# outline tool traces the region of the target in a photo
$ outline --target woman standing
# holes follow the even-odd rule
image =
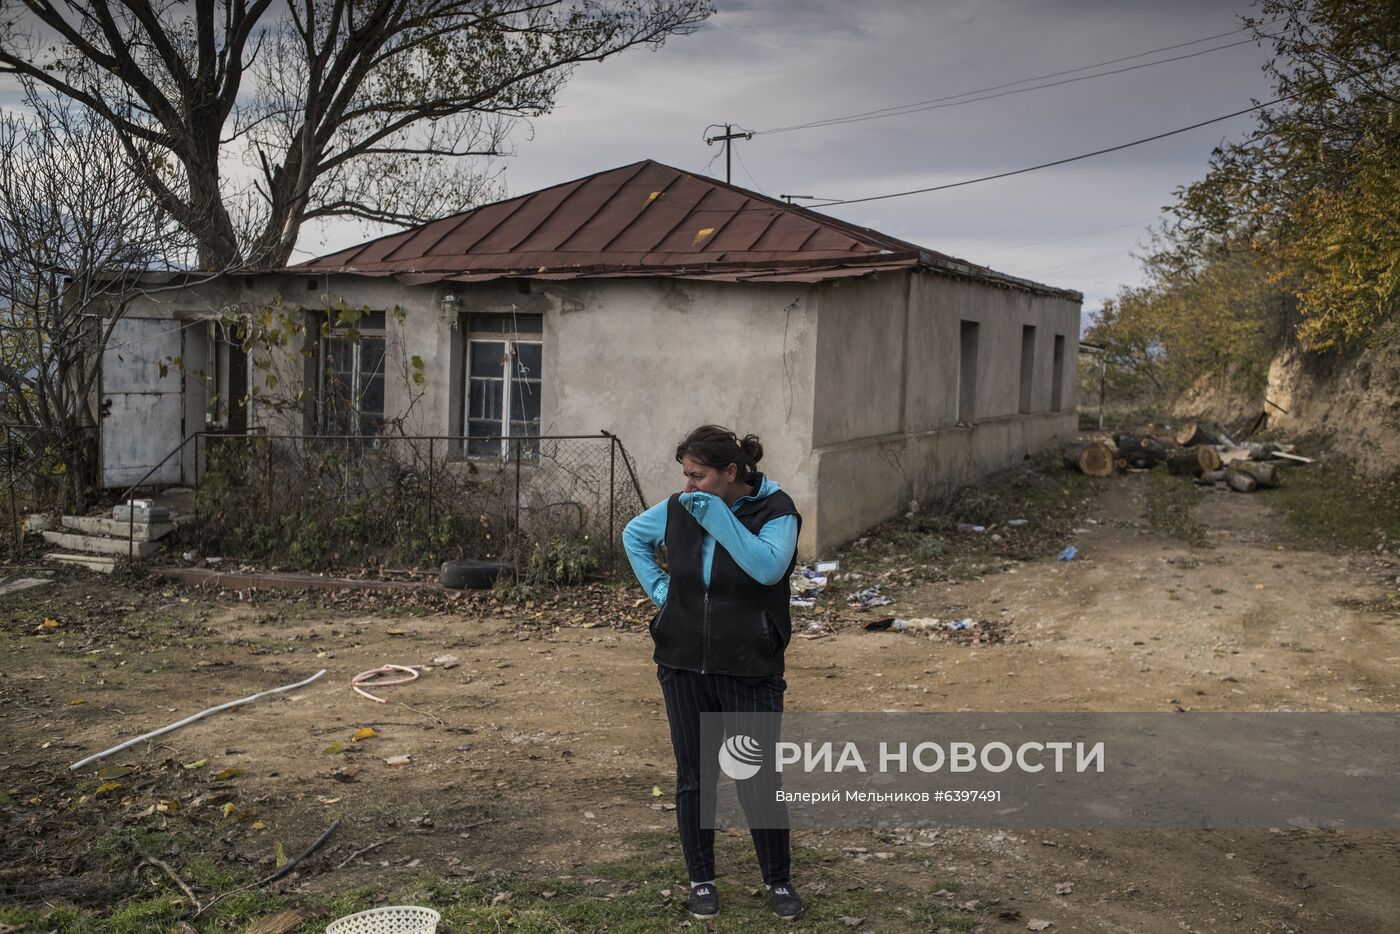
[[[696,918],[714,918],[720,909],[715,885],[714,830],[701,828],[702,803],[712,814],[716,787],[701,788],[701,762],[714,762],[720,748],[701,748],[701,713],[724,713],[727,733],[736,714],[782,714],[785,687],[783,654],[791,636],[789,575],[793,571],[800,518],[790,497],[756,468],[764,452],[757,436],[738,437],[726,428],[707,424],[691,432],[675,449],[685,478],[685,489],[637,516],[623,531],[624,544],[637,579],[659,609],[650,626],[677,766],[676,807],[679,830],[690,879],[687,907]],[[750,829],[773,912],[783,919],[795,919],[803,907],[790,882],[790,836],[785,829]],[[746,814],[754,813],[762,795],[764,811],[772,815],[778,774],[769,766],[755,779],[737,784]],[[660,570],[656,549],[665,547],[671,575]],[[754,716],[752,723],[776,723],[777,717]]]

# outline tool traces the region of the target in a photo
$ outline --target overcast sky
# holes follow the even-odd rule
[[[716,0],[717,12],[698,33],[670,40],[660,51],[637,50],[578,70],[551,114],[518,131],[504,177],[512,193],[522,193],[645,158],[724,178],[724,156],[701,140],[707,124],[730,122],[749,130],[763,130],[951,95],[1184,43],[1236,29],[1248,3],[1061,0],[862,0]],[[767,135],[736,143],[733,182],[771,195],[800,194],[845,199],[929,186],[1005,171],[1099,149],[1239,110],[1269,97],[1269,82],[1260,70],[1268,53],[1251,42],[1133,71],[957,106],[854,124]],[[1084,292],[1086,313],[1140,275],[1132,253],[1175,187],[1200,177],[1212,147],[1249,129],[1247,116],[1106,156],[955,190],[827,209],[838,217],[1009,273]],[[298,259],[364,240],[365,227],[342,224],[303,231]],[[1248,38],[1238,34],[1108,66],[1104,70],[1198,52]]]
[[[517,129],[503,179],[515,195],[647,158],[724,179],[723,153],[702,141],[707,125],[728,122],[759,134],[736,143],[732,182],[774,196],[792,194],[847,199],[922,188],[1003,172],[1101,149],[1237,111],[1272,96],[1262,67],[1269,55],[1242,32],[1198,42],[1239,28],[1249,0],[1038,0],[714,0],[718,11],[695,34],[674,38],[658,51],[639,49],[578,69],[550,114]],[[823,209],[840,218],[1005,272],[1084,292],[1089,314],[1121,287],[1141,281],[1135,251],[1175,188],[1200,178],[1213,146],[1246,133],[1254,119],[1247,115],[1102,157],[946,191]],[[1058,81],[1180,56],[1190,57],[1102,77],[863,122],[780,133],[761,131],[970,92],[1117,59],[1127,60],[1046,80]],[[304,227],[294,260],[324,254],[386,232],[354,221]],[[11,104],[15,89],[0,84],[0,103]]]

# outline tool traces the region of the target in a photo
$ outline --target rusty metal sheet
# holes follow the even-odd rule
[[[870,274],[874,270],[917,264],[1059,294],[1062,290],[1014,279],[877,232],[703,176],[646,160],[464,212],[291,267],[294,273],[348,273],[394,277],[410,286],[445,280],[464,282],[514,277],[553,278],[656,276],[763,281],[812,281]]]

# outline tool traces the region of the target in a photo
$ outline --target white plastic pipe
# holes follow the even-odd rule
[[[325,674],[327,670],[323,669],[312,676],[300,682],[264,691],[210,708],[179,721],[129,740],[104,751],[85,758],[71,765],[70,770],[75,771],[83,766],[136,745],[144,741],[173,731],[212,714],[248,703],[269,695],[294,690],[310,684]]]

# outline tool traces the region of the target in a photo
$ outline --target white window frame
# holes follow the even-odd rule
[[[472,418],[471,399],[473,373],[471,367],[473,345],[484,343],[504,344],[505,348],[501,363],[502,405],[501,417],[496,434],[501,435],[500,458],[507,461],[511,455],[511,424],[513,420],[513,395],[514,369],[519,366],[519,345],[532,345],[538,347],[543,361],[543,332],[522,337],[520,331],[468,331],[464,346],[462,428],[466,456],[484,457],[489,455],[471,454],[471,426]],[[542,374],[530,374],[526,376],[542,394],[544,382]],[[537,451],[531,450],[530,457],[536,456]]]

